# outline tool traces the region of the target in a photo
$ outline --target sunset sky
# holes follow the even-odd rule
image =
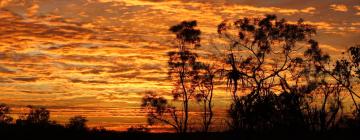
[[[202,33],[203,42],[201,50],[210,50],[209,40],[216,38],[217,25],[224,20],[230,20],[245,17],[260,17],[266,14],[274,14],[293,22],[302,17],[307,23],[317,26],[318,32],[316,38],[324,50],[335,57],[352,45],[360,44],[360,0],[354,0],[0,0],[0,102],[10,104],[15,112],[21,112],[22,107],[29,105],[38,105],[45,106],[52,111],[52,118],[60,122],[64,122],[71,116],[79,114],[89,118],[91,126],[103,126],[110,129],[122,130],[132,125],[145,124],[146,120],[140,108],[141,99],[146,91],[153,91],[162,95],[169,96],[173,84],[167,77],[167,52],[173,47],[174,36],[168,32],[169,27],[184,20],[197,20]],[[216,93],[215,108],[219,114],[227,108],[229,95],[222,91]]]

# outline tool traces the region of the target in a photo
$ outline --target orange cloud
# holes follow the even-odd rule
[[[37,15],[37,13],[39,9],[40,8],[38,4],[34,4],[28,8],[27,11],[27,16],[30,17],[34,16],[36,13]]]
[[[12,0],[1,0],[0,3],[0,8],[2,8],[8,5]]]
[[[347,12],[348,10],[347,6],[342,4],[333,4],[329,6],[331,7],[330,8],[335,11],[342,12]]]
[[[358,5],[353,7],[357,10],[357,11],[356,15],[360,16],[360,6]]]

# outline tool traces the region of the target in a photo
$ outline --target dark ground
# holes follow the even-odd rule
[[[2,126],[0,129],[0,140],[219,140],[232,139],[255,140],[264,139],[268,140],[272,139],[281,140],[279,139],[294,140],[321,139],[332,140],[360,140],[360,130],[346,130],[348,129],[335,130],[324,132],[298,132],[284,130],[257,132],[244,131],[232,132],[223,132],[201,133],[190,133],[181,135],[173,133],[155,133],[133,132],[120,132],[94,129],[90,130],[73,130],[69,129],[59,126],[50,126],[46,127],[42,126],[41,127],[35,126]]]

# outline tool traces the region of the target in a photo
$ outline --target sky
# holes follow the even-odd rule
[[[170,93],[173,83],[167,78],[167,52],[173,49],[174,36],[168,31],[169,27],[185,20],[197,20],[202,33],[203,43],[203,51],[212,46],[206,41],[216,38],[217,25],[223,20],[232,20],[244,17],[260,17],[266,14],[275,14],[290,21],[296,21],[301,17],[308,23],[316,26],[318,31],[315,38],[320,42],[320,46],[325,51],[335,57],[352,45],[360,44],[360,0],[354,0],[193,0],[0,0],[0,102],[8,104],[14,108],[15,115],[21,114],[24,106],[29,105],[45,106],[52,111],[52,119],[62,122],[75,114],[88,117],[90,126],[101,126],[109,129],[124,130],[129,126],[146,123],[146,118],[140,108],[141,99],[147,91],[153,91],[159,94],[170,97]],[[218,113],[223,112],[227,106],[229,97],[224,91],[217,91],[215,95],[216,101],[215,106]]]

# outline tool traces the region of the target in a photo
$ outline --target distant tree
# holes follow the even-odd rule
[[[44,126],[48,125],[52,123],[50,120],[50,111],[43,107],[35,107],[30,105],[26,107],[30,108],[29,109],[29,113],[25,114],[25,116],[20,117],[16,122],[17,124],[28,125],[37,125]]]
[[[10,111],[10,107],[5,104],[1,103],[0,106],[0,125],[3,124],[8,124],[12,122],[13,118],[10,116],[9,116],[11,109]]]
[[[28,114],[27,115],[26,119],[29,123],[36,124],[46,124],[50,122],[50,111],[43,107],[39,107],[39,108],[31,106],[28,106],[28,107],[30,110]]]
[[[143,125],[139,125],[135,126],[132,126],[129,128],[127,130],[128,133],[146,133],[150,132],[150,129],[147,127]]]
[[[89,121],[85,118],[87,117],[79,116],[73,116],[75,117],[71,117],[69,120],[68,124],[66,124],[66,127],[74,130],[87,130],[87,125],[85,124]]]

